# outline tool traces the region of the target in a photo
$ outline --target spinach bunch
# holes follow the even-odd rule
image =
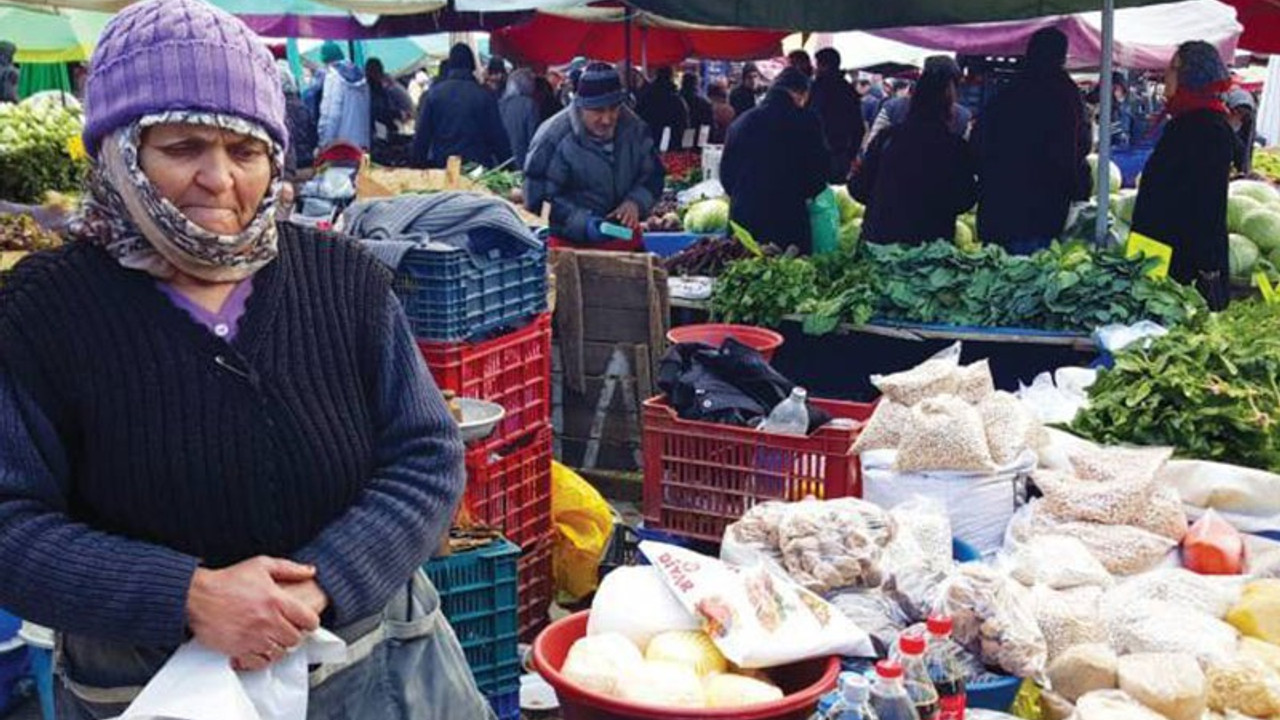
[[[1090,405],[1073,422],[1072,430],[1098,442],[1172,446],[1184,457],[1225,462],[1280,472],[1280,312],[1277,308],[1256,303],[1237,303],[1222,313],[1205,316],[1162,337],[1148,347],[1130,349],[1118,354],[1114,369],[1103,371],[1090,391]]]
[[[718,321],[770,327],[780,327],[784,316],[796,312],[802,305],[817,298],[817,271],[809,260],[788,254],[774,258],[757,256],[731,263],[717,279],[711,300],[711,315]]]

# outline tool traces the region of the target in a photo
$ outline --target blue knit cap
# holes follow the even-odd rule
[[[1190,41],[1180,46],[1176,54],[1179,59],[1178,80],[1179,87],[1192,91],[1203,90],[1213,85],[1230,82],[1230,74],[1215,47],[1205,41]]]

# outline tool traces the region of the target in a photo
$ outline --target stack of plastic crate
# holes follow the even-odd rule
[[[468,445],[466,459],[467,487],[464,504],[472,519],[498,529],[521,550],[518,572],[519,637],[528,639],[545,624],[553,586],[551,562],[551,319],[547,309],[547,249],[514,239],[505,245],[487,234],[485,244],[464,249],[447,249],[433,243],[410,251],[399,265],[394,285],[409,318],[421,352],[439,388],[462,397],[486,400],[502,405],[506,414],[490,438]]]

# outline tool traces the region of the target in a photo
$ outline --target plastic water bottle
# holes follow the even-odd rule
[[[868,679],[856,673],[842,673],[839,679],[839,696],[834,704],[821,716],[822,720],[880,720],[870,703],[870,696],[871,688]]]
[[[789,435],[804,436],[808,435],[809,417],[806,404],[807,398],[807,391],[800,387],[795,387],[789,397],[774,408],[761,427],[764,432]]]
[[[925,662],[926,641],[924,636],[919,634],[903,634],[899,641],[906,690],[914,705],[920,720],[940,720],[939,696],[928,673]]]
[[[943,615],[934,615],[927,620],[927,647],[925,661],[928,672],[939,697],[940,709],[939,720],[964,720],[967,706],[966,683],[965,672],[958,659],[959,648],[951,639],[953,628],[953,618]]]
[[[907,692],[903,678],[903,667],[895,661],[887,660],[876,664],[876,679],[871,689],[871,704],[877,715],[879,720],[920,720],[914,704]]]

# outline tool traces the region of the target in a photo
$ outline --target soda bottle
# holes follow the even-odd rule
[[[953,627],[953,621],[951,617],[943,615],[934,615],[927,620],[927,647],[925,661],[929,676],[939,697],[940,713],[939,720],[964,720],[967,704],[965,671],[958,658],[959,648],[951,638]]]
[[[914,705],[920,720],[938,720],[940,715],[939,696],[928,673],[925,662],[926,640],[922,634],[905,634],[900,635],[899,643],[906,690]]]
[[[876,678],[871,690],[871,705],[880,720],[920,720],[914,704],[908,694],[903,679],[904,673],[902,665],[892,660],[884,660],[876,664]]]
[[[804,388],[796,387],[788,398],[776,406],[770,413],[761,428],[765,432],[776,434],[803,436],[808,435],[809,418],[806,404],[807,398],[807,392]]]
[[[839,696],[836,701],[822,716],[822,720],[880,720],[870,704],[870,682],[860,674],[850,672],[841,674],[839,681]]]

